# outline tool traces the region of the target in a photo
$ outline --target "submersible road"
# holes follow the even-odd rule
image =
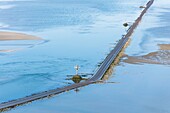
[[[94,83],[102,78],[112,63],[125,45],[127,41],[128,41],[134,30],[137,26],[142,18],[142,17],[146,12],[149,7],[153,4],[154,0],[150,0],[146,5],[142,11],[140,15],[135,21],[129,28],[126,35],[123,36],[119,41],[115,47],[108,55],[103,62],[94,75],[89,79],[83,82],[73,84],[69,86],[64,87],[42,92],[30,95],[31,96],[28,96],[14,100],[6,102],[0,104],[0,110],[5,110],[3,109],[9,108],[16,107],[14,106],[20,105],[36,100],[40,99],[54,95],[70,90],[78,88],[84,86]]]

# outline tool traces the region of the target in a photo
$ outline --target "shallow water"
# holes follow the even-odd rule
[[[1,90],[4,90],[0,94],[1,98],[0,99],[1,102],[32,94],[33,93],[67,85],[73,82],[66,80],[68,74],[74,74],[75,72],[73,67],[77,64],[81,66],[80,73],[93,73],[97,67],[98,63],[102,61],[109,51],[113,45],[112,43],[116,42],[125,30],[121,24],[127,19],[129,20],[133,19],[132,15],[136,16],[140,10],[136,7],[140,5],[138,4],[143,4],[143,1],[137,2],[129,1],[129,5],[126,5],[126,1],[119,2],[110,0],[104,1],[101,0],[94,2],[88,0],[84,1],[77,0],[69,1],[64,1],[59,0],[50,2],[46,0],[42,1],[33,0],[31,1],[15,1],[1,2],[1,5],[12,5],[15,6],[7,9],[1,9],[0,15],[5,15],[0,17],[0,22],[10,27],[3,27],[0,29],[9,31],[10,30],[32,35],[43,38],[49,42],[43,44],[37,45],[32,48],[29,46],[18,46],[16,47],[22,50],[11,53],[2,53],[0,66],[1,70],[0,82],[1,86]],[[36,44],[35,42],[25,41],[10,41],[6,43],[10,43],[13,49],[15,44],[21,44],[19,43],[28,44],[26,43]],[[125,12],[127,8],[131,9]],[[121,16],[127,16],[126,19]],[[2,42],[1,46],[6,42]],[[137,9],[135,11],[132,9]],[[135,3],[137,6],[134,6]]]
[[[134,21],[139,14],[140,10],[138,7],[146,3],[146,0],[140,0],[136,1],[132,0],[127,1],[123,0],[122,1],[102,0],[93,1],[89,0],[79,1],[81,0],[59,0],[55,1],[39,0],[25,1],[18,0],[14,1],[8,1],[4,2],[0,1],[0,5],[11,5],[14,7],[3,8],[5,9],[0,8],[0,15],[1,30],[14,31],[20,32],[37,36],[47,40],[47,42],[31,47],[27,46],[19,46],[22,50],[10,53],[0,53],[0,57],[1,61],[0,66],[1,71],[0,80],[0,102],[2,102],[21,97],[37,92],[64,86],[74,82],[66,80],[67,76],[75,73],[74,68],[75,64],[80,64],[80,73],[93,73],[97,67],[98,63],[101,62],[117,41],[125,31],[122,24],[127,21]],[[110,82],[116,82],[114,83],[91,85],[84,88],[80,88],[78,93],[72,91],[54,97],[50,99],[46,99],[34,102],[25,106],[18,107],[17,109],[9,111],[18,113],[21,112],[36,112],[69,113],[101,113],[105,112],[109,113],[114,112],[122,113],[126,112],[131,113],[141,112],[154,113],[170,113],[168,95],[169,97],[169,65],[149,64],[136,65],[125,63],[122,59],[119,65],[113,69],[113,73],[108,80]],[[159,0],[157,0],[145,16],[132,37],[130,44],[124,53],[129,56],[142,56],[158,50],[159,49],[158,44],[170,44],[168,33],[169,7],[167,0],[163,3]],[[36,43],[27,41],[15,42],[0,42],[0,44],[23,44]],[[159,30],[162,35],[157,35]],[[162,28],[167,28],[165,32]]]

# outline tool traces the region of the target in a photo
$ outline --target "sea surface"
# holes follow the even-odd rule
[[[27,34],[43,38],[41,41],[0,41],[0,49],[17,49],[17,51],[5,53],[3,52],[0,53],[0,103],[19,98],[39,92],[60,87],[66,86],[74,82],[68,79],[75,74],[74,66],[79,64],[80,68],[79,73],[84,73],[86,78],[91,77],[88,74],[94,73],[100,64],[122,36],[126,32],[126,28],[124,28],[123,23],[127,22],[130,24],[138,17],[141,11],[140,6],[146,4],[148,0],[62,0],[0,0],[0,31],[9,31]],[[129,44],[123,52],[120,61],[116,66],[112,66],[106,75],[104,83],[94,84],[72,91],[67,92],[53,97],[37,101],[18,107],[6,112],[13,113],[30,113],[34,112],[39,113],[126,113],[170,113],[170,81],[170,65],[168,64],[170,56],[170,48],[165,50],[160,49],[160,44],[165,45],[170,45],[170,25],[169,21],[170,17],[170,2],[166,0],[155,0],[155,2],[147,12],[132,36]],[[145,58],[149,55],[146,60],[149,62],[125,62],[129,57],[138,58]],[[160,63],[150,63],[151,59]],[[154,52],[158,54],[150,54]]]

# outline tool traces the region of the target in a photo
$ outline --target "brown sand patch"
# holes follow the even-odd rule
[[[12,50],[0,50],[1,53],[6,52],[13,52],[17,50],[12,49],[14,50],[10,49]]]
[[[170,44],[158,44],[158,45],[160,48],[160,50],[170,50]]]
[[[41,38],[30,35],[25,34],[21,33],[10,32],[2,31],[0,33],[0,41],[14,40],[41,40]]]
[[[21,33],[9,32],[4,31],[0,31],[0,41],[10,41],[14,40],[12,41],[17,40],[15,41],[20,40],[41,40],[43,39],[35,36],[34,36]],[[18,46],[15,50],[12,46],[11,48],[1,49],[0,48],[0,53],[12,52],[22,49],[19,47],[18,49]]]
[[[160,48],[160,50],[158,51],[149,53],[145,55],[139,56],[126,56],[126,59],[124,60],[123,61],[127,63],[136,64],[144,63],[153,64],[157,64],[170,65],[170,44],[159,44]]]

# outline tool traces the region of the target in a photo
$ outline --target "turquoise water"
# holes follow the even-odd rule
[[[0,5],[7,8],[1,8],[0,15],[0,23],[2,23],[1,30],[10,31],[14,31],[29,34],[43,38],[47,43],[38,44],[42,42],[19,41],[13,42],[9,41],[7,42],[11,44],[18,44],[22,43],[25,44],[29,43],[35,46],[31,48],[28,46],[18,46],[18,48],[22,50],[11,53],[2,53],[0,66],[1,70],[0,86],[2,91],[4,91],[0,93],[0,97],[1,102],[32,94],[33,93],[67,85],[73,81],[64,80],[68,77],[66,75],[75,74],[74,66],[77,64],[81,66],[80,73],[93,73],[97,67],[98,63],[102,61],[109,51],[113,45],[119,38],[125,30],[122,25],[122,24],[126,19],[133,20],[132,15],[137,16],[139,11],[138,6],[143,3],[143,1],[137,2],[130,1],[128,6],[126,1],[121,2],[108,0],[109,1],[101,1],[101,0],[94,2],[87,0],[83,2],[79,0],[74,1],[65,1],[61,0],[53,1],[46,1],[48,0],[41,1],[34,0],[30,1],[9,1],[3,2],[2,0]],[[8,43],[4,41],[3,41],[1,45]],[[130,8],[130,10],[126,11],[127,8]],[[126,18],[122,18],[122,16],[126,16]]]
[[[1,71],[0,80],[0,102],[2,102],[32,94],[37,92],[64,86],[74,83],[72,81],[66,80],[67,76],[75,73],[74,67],[76,64],[80,65],[80,73],[93,73],[97,67],[98,63],[102,61],[114,45],[114,44],[125,32],[125,28],[121,25],[125,22],[133,22],[139,14],[141,10],[137,7],[146,3],[146,0],[128,0],[130,1],[122,0],[98,0],[94,1],[88,0],[53,0],[49,1],[45,0],[36,0],[26,1],[22,0],[10,1],[4,1],[0,0],[0,29],[4,31],[15,31],[41,37],[45,40],[41,42],[29,41],[10,41],[0,42],[0,48],[20,48],[21,50],[10,53],[0,53],[0,67]],[[113,74],[111,74],[108,82],[114,82],[116,83],[96,84],[81,88],[79,92],[72,91],[47,99],[37,101],[25,106],[21,106],[8,112],[16,113],[29,112],[54,113],[101,113],[105,112],[110,113],[126,113],[124,112],[133,113],[170,113],[169,104],[169,69],[170,69],[168,65],[149,64],[131,64],[125,63],[122,59],[118,66],[113,69]],[[157,44],[170,44],[168,29],[169,23],[169,9],[170,3],[166,1],[162,2],[157,0],[145,16],[132,37],[130,44],[124,53],[130,56],[137,56],[144,55],[151,52],[159,50]],[[25,44],[24,46],[18,45],[20,44]],[[8,46],[4,46],[4,44],[8,44]]]

